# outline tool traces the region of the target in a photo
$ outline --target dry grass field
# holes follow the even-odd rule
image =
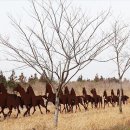
[[[126,104],[128,105],[123,105],[123,113],[119,115],[119,111],[117,106],[115,107],[109,106],[111,107],[106,107],[105,109],[101,108],[102,109],[92,109],[90,106],[89,109],[85,112],[82,108],[82,112],[78,111],[75,113],[66,113],[68,114],[63,113],[59,114],[59,124],[57,130],[130,130],[130,103]],[[53,124],[54,112],[54,107],[51,103],[48,108],[52,111],[48,114],[45,114],[45,110],[43,107],[42,110],[44,114],[40,114],[38,107],[37,110],[35,114],[30,116],[31,117],[23,117],[22,114],[17,118],[17,119],[13,116],[15,116],[15,112],[14,110],[13,115],[5,120],[1,117],[0,122],[0,130],[52,130],[56,129]],[[103,90],[106,88],[110,95],[110,89],[113,88],[116,90],[119,86],[118,85],[114,83],[110,84],[98,83],[95,84],[83,82],[83,83],[78,82],[74,82],[67,85],[71,87],[73,87],[76,91],[76,95],[80,95],[82,91],[82,87],[84,86],[88,89],[88,93],[92,86],[93,87],[97,88],[98,93],[102,94]],[[124,89],[124,93],[130,96],[130,83],[124,83],[123,85]],[[37,94],[40,93],[44,93],[44,90],[43,92],[39,91],[38,87],[42,88],[42,85],[38,83],[36,88],[35,86],[34,88]],[[37,84],[33,85],[36,86],[36,85]],[[22,112],[23,113],[24,109]]]

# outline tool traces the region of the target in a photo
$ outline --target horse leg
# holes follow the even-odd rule
[[[109,99],[107,103],[108,105],[109,108]]]
[[[66,114],[65,106],[64,104],[64,107],[62,111],[63,114],[64,109]]]
[[[91,101],[91,106],[93,109],[93,101]]]
[[[47,112],[49,112],[51,111],[47,109],[48,102],[46,106],[45,105],[43,100],[41,100],[40,103],[39,107],[40,107],[40,105],[45,108]],[[41,113],[42,114],[43,114],[41,110],[41,108],[38,109],[40,109]]]
[[[86,107],[86,104],[82,102],[82,99],[80,103],[86,111],[87,108]],[[81,109],[80,110],[81,112]]]
[[[66,108],[64,103],[63,102],[64,107],[62,111],[63,113],[64,109],[66,114]]]
[[[42,115],[43,113],[43,111],[42,113],[41,108],[39,104],[38,106],[41,113]]]
[[[105,110],[106,101],[104,98],[104,108]]]
[[[103,102],[102,101],[102,97],[101,99],[101,107],[102,109]]]
[[[5,120],[7,116],[8,115],[4,113],[4,111],[5,107],[1,107],[1,109],[0,113],[2,113],[4,117]]]
[[[26,106],[26,110],[27,109],[24,114],[23,116],[25,117],[27,114],[27,112],[30,116],[30,107],[28,106]]]
[[[17,106],[17,112],[18,110],[16,117],[17,119],[18,115],[19,114],[20,114],[19,106]]]
[[[89,103],[91,103],[91,108],[92,106],[92,101],[91,100],[87,100],[86,103],[88,109]]]
[[[48,99],[46,102],[46,115],[48,111],[47,107],[48,105]]]
[[[71,104],[70,109],[71,112],[73,112],[73,104]]]
[[[12,112],[12,106],[10,106],[9,109],[9,111],[7,115],[10,117]]]
[[[32,114],[34,114],[36,110],[35,105],[33,105],[34,110]]]
[[[61,112],[61,105],[60,103],[59,108],[60,114]]]
[[[99,104],[99,109],[101,107],[101,103],[100,100],[96,103]],[[98,106],[98,105],[97,104],[97,106]]]
[[[97,108],[97,105],[95,101],[94,104],[94,108]]]
[[[84,108],[86,112],[87,108],[86,104],[82,104],[82,105]]]
[[[87,109],[86,104],[84,101],[86,100],[83,100],[85,99],[81,100],[81,104],[84,108],[86,110]]]
[[[66,107],[65,112],[65,113],[68,112],[68,105],[69,104],[65,103],[65,109]]]
[[[81,111],[79,103],[76,105],[78,105],[79,111]]]

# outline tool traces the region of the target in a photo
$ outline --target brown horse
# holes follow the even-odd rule
[[[117,102],[117,105],[119,105],[119,97],[114,94],[114,90],[112,89],[111,90],[112,103],[113,108]]]
[[[17,111],[17,116],[15,117],[18,117],[19,112],[20,114],[19,106],[22,106],[19,101],[20,98],[15,94],[11,94],[7,93],[7,91],[4,85],[5,84],[0,84],[0,89],[1,95],[4,95],[6,100],[5,101],[5,107],[2,108],[2,110],[1,112],[4,113],[2,112],[4,109],[5,108],[7,107],[9,110],[9,111],[6,116],[3,117],[10,116],[11,115],[13,107],[15,109],[17,109],[18,113]]]
[[[68,87],[66,86],[64,90],[64,94],[69,95],[70,93]]]
[[[46,108],[47,110],[48,102],[52,102],[55,106],[55,101],[56,95],[57,94],[53,93],[52,89],[51,84],[47,83],[46,85],[46,89],[45,93],[47,101],[46,102]],[[65,110],[66,113],[66,108],[68,112],[68,108],[67,103],[68,99],[67,95],[64,95],[61,89],[60,91],[59,100],[60,112],[63,112]],[[62,103],[64,107],[62,111],[61,110],[61,105]],[[47,112],[47,111],[46,110],[46,112]]]
[[[70,92],[69,99],[70,97],[71,105],[71,109],[73,113],[73,107],[75,104],[76,108],[76,109],[75,113],[77,110],[77,105],[79,109],[80,112],[81,110],[79,104],[81,104],[85,110],[87,109],[86,105],[82,102],[84,102],[84,96],[76,96],[76,94],[73,88],[72,88]]]
[[[43,114],[41,110],[41,109],[40,105],[45,108],[46,108],[45,104],[44,103],[43,96],[39,95],[40,96],[36,96],[31,86],[29,85],[28,89],[27,87],[27,93],[31,96],[32,104],[33,108],[34,106],[34,110],[32,114],[34,114],[35,110],[36,112],[35,106],[38,106],[41,113],[42,114]],[[48,109],[47,111],[49,111]]]
[[[22,99],[27,110],[25,112],[23,116],[26,116],[27,114],[30,115],[30,110],[32,106],[32,100],[31,96],[27,93],[25,92],[24,88],[22,88],[20,84],[17,84],[17,87],[14,88],[13,91],[19,92]]]
[[[101,105],[102,108],[102,98],[99,94],[98,96],[95,88],[93,88],[90,92],[92,93],[94,101],[95,107],[96,108],[97,108],[99,103],[99,109]]]
[[[8,106],[6,105],[7,95],[4,93],[0,93],[0,105],[1,109],[0,113],[2,113],[4,117],[5,119],[7,115],[4,113],[4,109]],[[4,85],[2,82],[0,85],[0,87]]]
[[[91,103],[92,108],[93,106],[94,100],[92,96],[87,94],[87,92],[84,86],[82,92],[82,93],[84,97],[84,103],[87,104],[87,108],[90,101]]]
[[[112,105],[112,97],[107,95],[107,93],[105,89],[103,93],[104,105],[104,109],[105,107],[105,105],[108,104],[108,107],[110,102]]]
[[[55,101],[56,95],[57,94],[53,93],[52,88],[50,83],[47,83],[46,86],[45,97],[47,101],[46,102],[46,114],[48,111],[47,107],[49,102],[53,103],[55,106]]]
[[[68,94],[63,94],[63,92],[64,91],[60,90],[60,95],[59,99],[60,107],[60,112],[62,112],[65,110],[65,113],[69,111],[68,108]],[[63,110],[61,111],[61,103],[63,106]]]
[[[121,102],[122,100],[123,104],[127,103],[127,100],[130,98],[126,95],[124,95],[124,93],[123,89],[121,89]],[[117,90],[117,95],[119,98],[120,94],[120,90],[118,88]]]

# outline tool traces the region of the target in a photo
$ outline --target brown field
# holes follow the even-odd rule
[[[115,107],[109,106],[111,107],[106,107],[105,109],[101,108],[102,109],[93,109],[89,106],[89,110],[85,112],[82,108],[82,112],[78,111],[75,113],[66,113],[68,114],[63,113],[59,114],[59,124],[57,130],[130,130],[130,103],[126,104],[128,105],[123,105],[123,113],[119,115],[119,111],[117,106]],[[42,110],[44,114],[40,114],[38,107],[37,110],[35,114],[30,116],[31,117],[23,117],[22,114],[19,116],[16,120],[15,115],[15,111],[13,111],[11,118],[7,118],[5,121],[1,116],[0,123],[0,130],[52,130],[56,129],[53,124],[54,112],[54,107],[50,102],[49,109],[52,111],[48,114],[45,114],[45,109],[43,107]],[[79,95],[81,94],[83,85],[84,87],[85,85],[88,91],[93,87],[97,88],[98,93],[102,94],[103,91],[106,87],[110,95],[110,89],[113,88],[116,90],[119,87],[118,84],[114,83],[109,84],[99,83],[94,83],[82,82],[84,83],[77,82],[73,82],[68,85],[68,86],[72,87],[76,90],[76,94]],[[40,83],[38,83],[33,86],[35,90],[36,94],[44,94],[44,87],[45,86]],[[124,91],[124,93],[130,96],[130,84],[128,81],[127,83],[123,83]],[[115,90],[115,93],[116,95],[116,91]],[[24,109],[22,112],[23,113]]]

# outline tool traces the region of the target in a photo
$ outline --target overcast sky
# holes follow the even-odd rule
[[[91,15],[95,15],[99,13],[99,12],[103,10],[107,10],[111,7],[112,17],[114,19],[118,18],[119,19],[125,23],[130,23],[130,0],[73,0],[73,6],[80,7],[84,11],[91,16]],[[26,18],[26,11],[28,11],[29,7],[28,1],[26,0],[0,0],[0,34],[5,36],[14,37],[13,34],[13,28],[8,17],[10,14],[15,17],[22,20],[25,24],[28,22]],[[111,63],[97,63],[93,62],[86,68],[78,74],[78,75],[82,74],[85,79],[89,78],[93,78],[96,74],[97,72],[99,75],[103,75],[105,77],[112,77],[117,75],[117,72],[115,66]],[[5,71],[11,70],[15,66],[13,63],[3,62],[5,61],[0,61],[0,70],[3,70],[4,74],[8,76],[10,75],[10,73]],[[27,77],[35,72],[30,69],[25,69],[27,70],[20,70],[15,73],[19,74],[22,72],[24,72]],[[126,76],[129,80],[130,78],[130,71],[126,73],[125,78]],[[1,52],[1,48],[0,51],[0,59],[3,59]]]

